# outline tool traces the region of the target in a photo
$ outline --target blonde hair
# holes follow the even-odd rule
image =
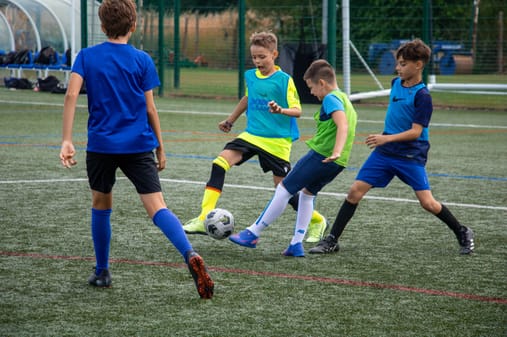
[[[277,50],[277,46],[278,42],[275,33],[263,31],[265,32],[256,32],[251,35],[250,40],[250,46],[254,45],[263,47],[271,51],[273,51]]]

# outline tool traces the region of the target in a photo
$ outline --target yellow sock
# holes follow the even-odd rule
[[[210,186],[206,186],[201,205],[201,212],[199,216],[199,220],[204,220],[207,214],[216,207],[216,205],[221,194],[221,190],[214,188]],[[220,166],[226,173],[230,168],[230,166],[226,159],[220,156],[218,156],[213,160],[213,164]]]
[[[324,216],[322,215],[318,212],[314,210],[312,214],[311,222],[309,223],[319,223],[324,221]]]
[[[204,192],[204,193],[201,206],[201,212],[199,216],[199,220],[204,220],[206,216],[209,212],[215,208],[221,193],[220,191],[209,187],[207,187]]]
[[[230,166],[226,159],[221,156],[217,156],[213,161],[213,164],[215,164],[223,168],[225,171],[226,173],[230,168]]]

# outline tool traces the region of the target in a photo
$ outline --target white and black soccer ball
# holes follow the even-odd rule
[[[230,236],[234,231],[234,226],[235,224],[233,215],[229,211],[220,208],[216,208],[209,212],[206,217],[204,223],[205,229],[208,235],[214,239],[221,240],[226,238]]]

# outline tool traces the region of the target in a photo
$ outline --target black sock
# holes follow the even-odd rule
[[[225,180],[225,176],[226,172],[225,169],[220,166],[216,164],[213,164],[209,180],[206,185],[206,186],[215,188],[216,189],[220,191],[224,188],[223,187]]]
[[[347,224],[350,220],[354,214],[358,204],[353,204],[345,200],[340,209],[333,224],[330,234],[337,240],[341,235]]]
[[[441,204],[442,208],[440,213],[436,214],[437,217],[442,221],[457,235],[462,231],[466,231],[466,228],[459,223],[459,222],[449,210],[445,205]]]
[[[299,196],[299,192],[298,192],[291,197],[288,202],[296,212],[298,209]]]

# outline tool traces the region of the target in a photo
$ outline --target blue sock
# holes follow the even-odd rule
[[[98,275],[104,269],[109,269],[109,257],[111,237],[112,232],[111,227],[110,218],[112,211],[111,209],[103,210],[99,210],[92,208],[91,225],[91,231],[94,247],[96,259],[96,274]]]
[[[187,237],[178,218],[167,208],[162,208],[154,215],[152,220],[156,226],[158,226],[165,235],[182,255],[186,263],[186,255],[188,251],[193,250],[192,246]]]

